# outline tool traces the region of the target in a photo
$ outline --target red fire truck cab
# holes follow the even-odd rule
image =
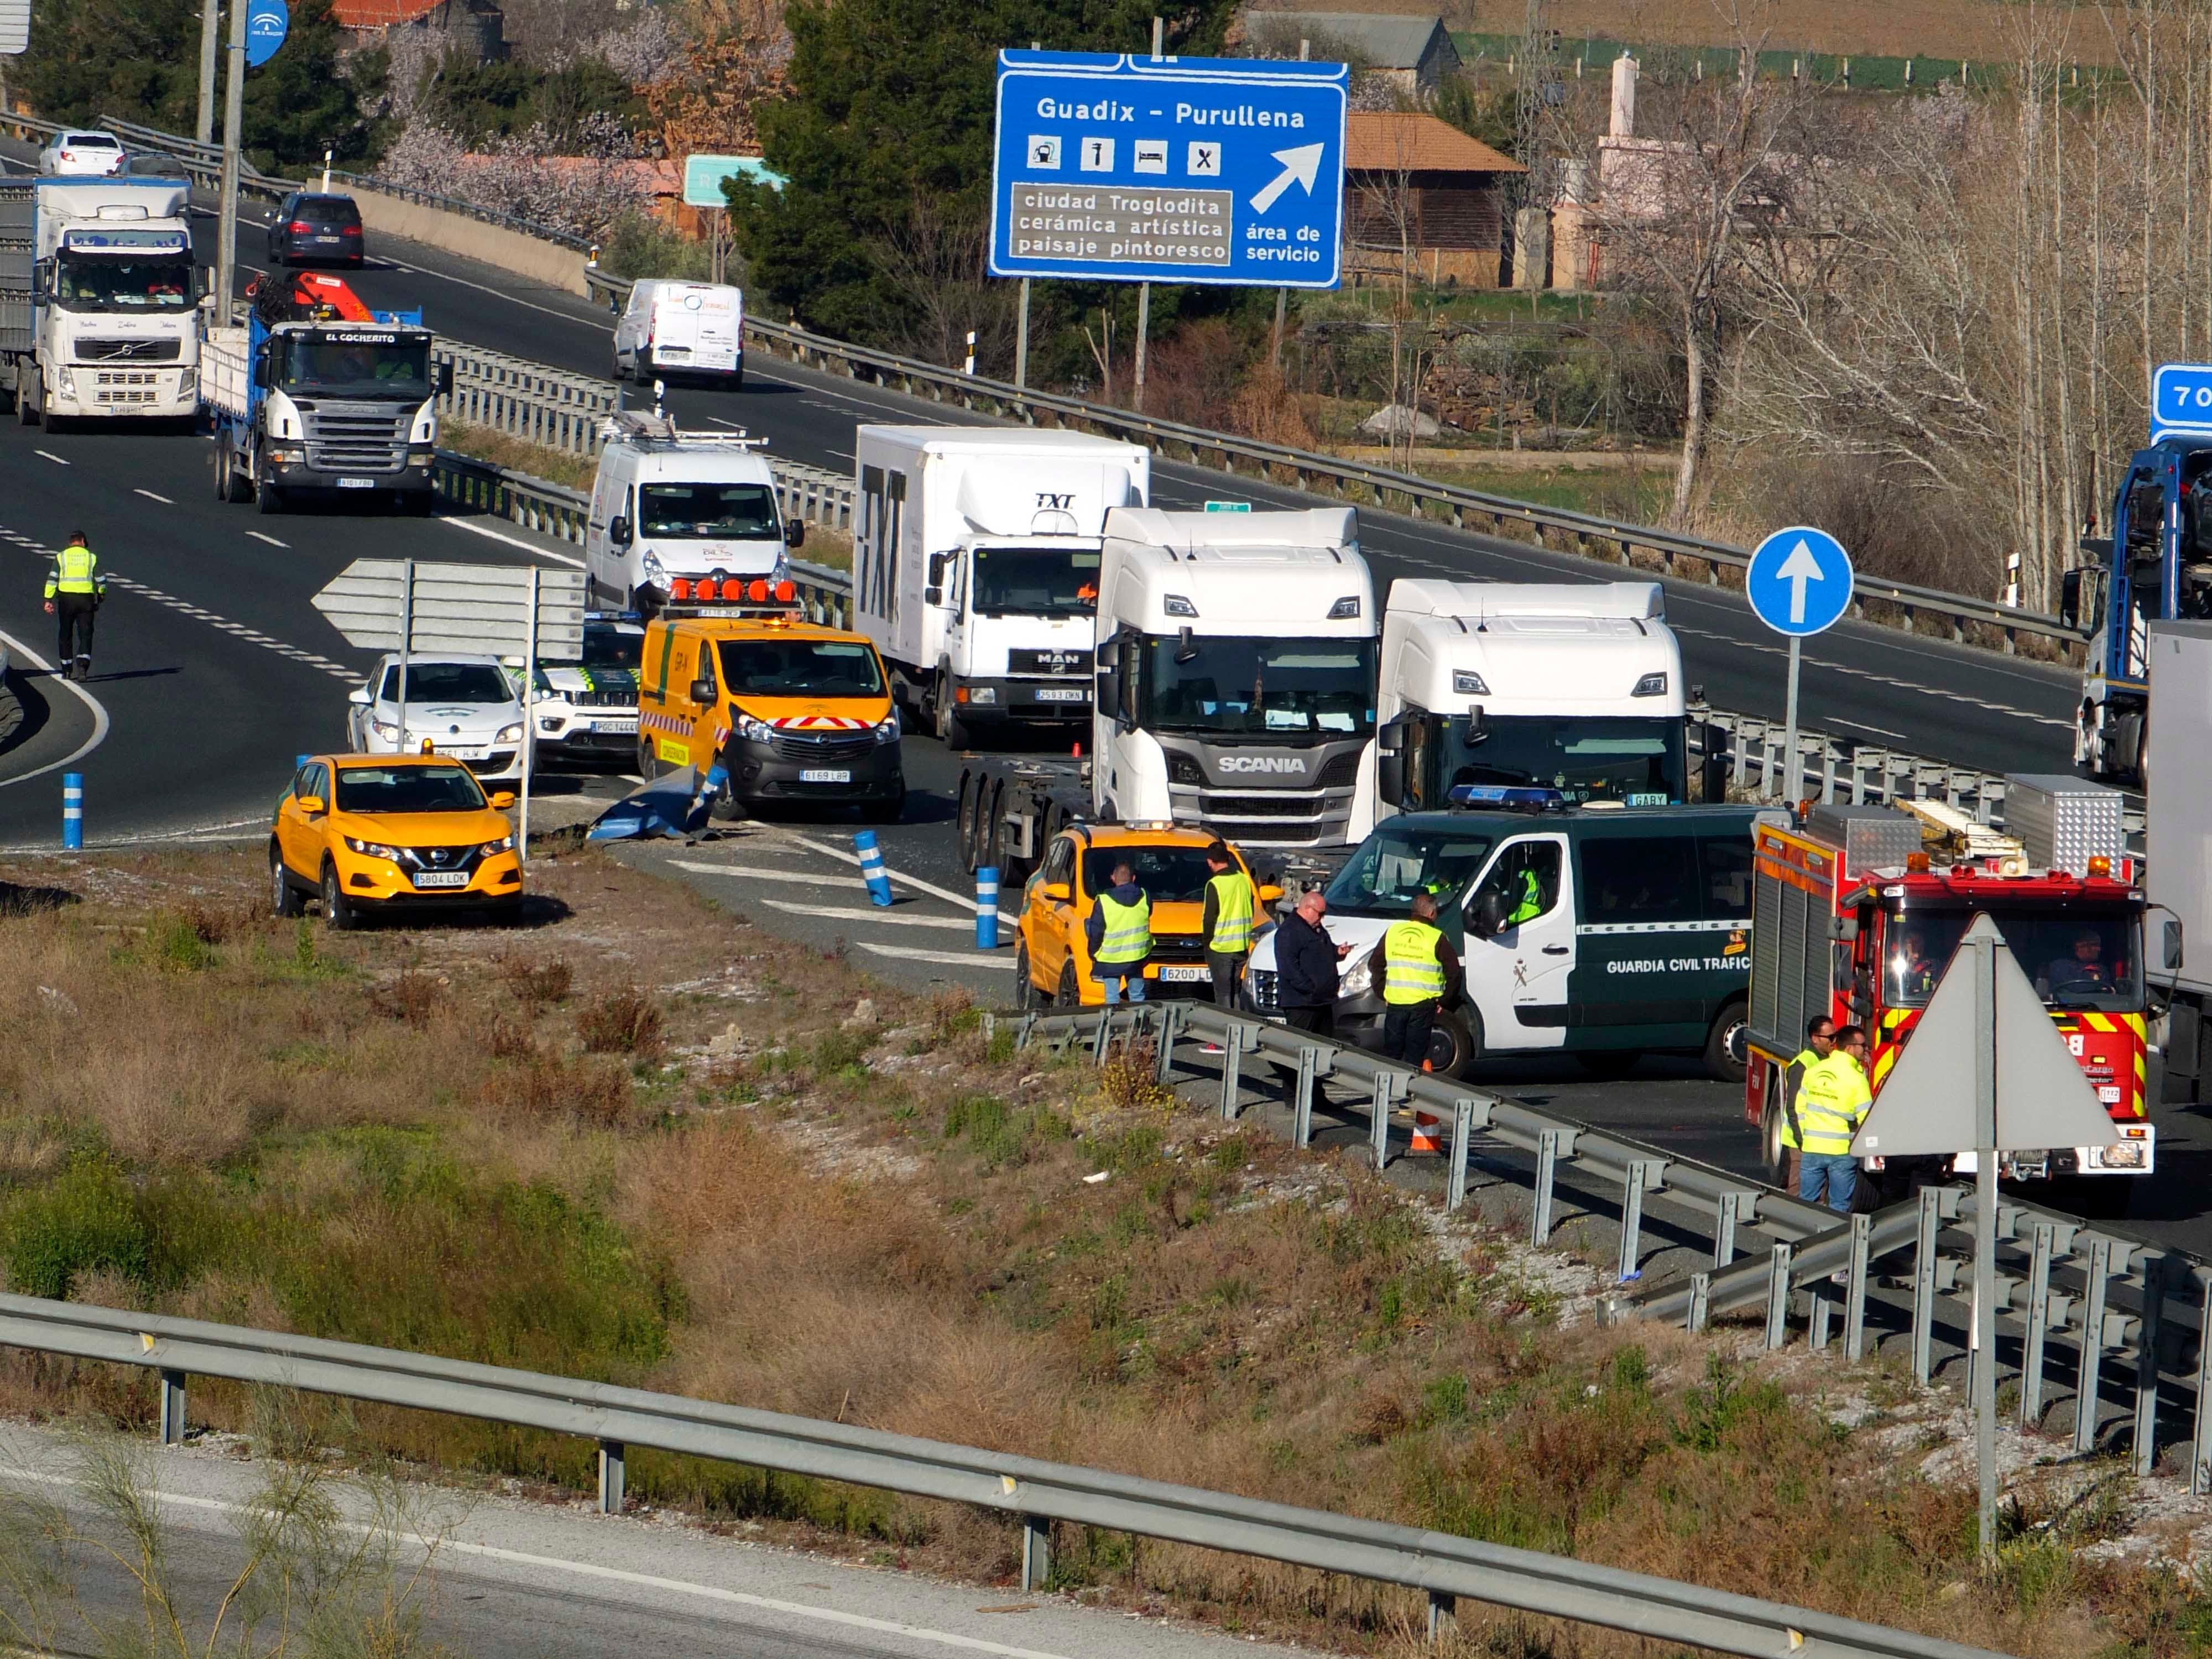
[[[1878,1096],[1973,915],[1989,914],[2124,1136],[2117,1146],[2005,1152],[1999,1175],[2014,1182],[2064,1182],[2064,1189],[2045,1188],[2045,1201],[2081,1213],[2124,1213],[2136,1178],[2153,1172],[2155,1131],[2147,1119],[2143,895],[2119,841],[2115,804],[2107,851],[2086,850],[2096,836],[2063,837],[2055,850],[2030,840],[2026,851],[1952,859],[1923,848],[1922,821],[1899,810],[1867,806],[1815,806],[1794,827],[1754,826],[1754,904],[1745,1114],[1761,1138],[1762,1161],[1777,1179],[1783,1167],[1784,1075],[1816,1015],[1866,1028],[1871,1045],[1870,1085]],[[1973,1173],[1972,1152],[1951,1158],[1866,1159],[1861,1187],[1877,1205],[1898,1200],[1914,1187]]]

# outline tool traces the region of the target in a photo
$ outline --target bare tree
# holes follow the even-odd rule
[[[1011,363],[1016,321],[1008,284],[992,283],[986,275],[990,226],[982,214],[962,204],[947,207],[926,191],[917,191],[900,222],[869,242],[875,265],[908,306],[913,321],[902,344],[930,362],[953,367],[964,361],[968,331],[975,331],[978,363]]]

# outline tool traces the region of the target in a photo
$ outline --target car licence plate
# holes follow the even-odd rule
[[[1085,689],[1079,687],[1041,687],[1036,690],[1036,698],[1041,702],[1079,702],[1085,700],[1087,694]]]
[[[1158,978],[1161,981],[1170,982],[1206,982],[1211,977],[1210,969],[1204,965],[1164,965],[1159,968]]]
[[[636,720],[604,720],[590,722],[587,729],[595,732],[617,734],[635,734],[638,728]]]
[[[374,487],[374,480],[369,478],[340,477],[337,482],[337,487],[343,489],[370,489]]]
[[[463,872],[417,872],[412,877],[413,884],[419,888],[453,888],[466,887],[471,875]]]
[[[471,748],[441,746],[434,750],[434,753],[445,757],[468,760],[478,760],[485,757],[487,750],[480,747]]]
[[[804,783],[848,784],[853,780],[850,769],[805,769],[799,774],[799,781]]]

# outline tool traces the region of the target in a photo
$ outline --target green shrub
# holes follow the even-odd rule
[[[148,1268],[149,1237],[129,1182],[112,1159],[102,1156],[81,1156],[51,1183],[15,1196],[0,1218],[0,1243],[4,1243],[10,1286],[21,1293],[52,1298],[64,1298],[80,1273],[107,1268],[143,1281]]]

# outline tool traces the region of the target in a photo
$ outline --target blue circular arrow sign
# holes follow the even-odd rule
[[[1811,526],[1792,526],[1770,534],[1754,551],[1746,574],[1746,594],[1757,617],[1770,628],[1786,635],[1802,636],[1820,633],[1838,620],[1848,609],[1853,591],[1854,574],[1849,555],[1833,536]]]
[[[249,66],[258,68],[266,64],[283,46],[289,33],[289,9],[284,0],[248,0],[246,13],[246,59]]]

